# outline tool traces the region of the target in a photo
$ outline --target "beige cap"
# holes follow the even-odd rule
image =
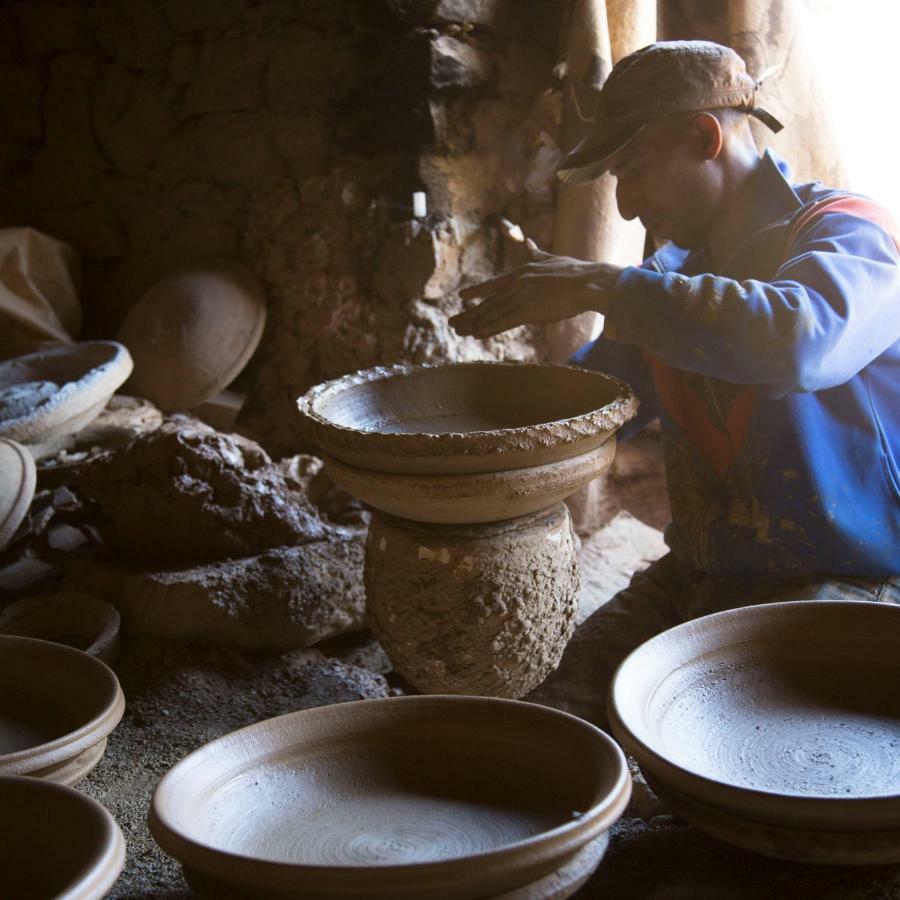
[[[651,44],[621,59],[613,68],[599,93],[594,123],[589,134],[565,157],[557,172],[559,179],[568,184],[582,184],[595,180],[606,171],[608,158],[622,147],[654,118],[674,113],[727,108],[743,109],[760,120],[776,133],[783,127],[777,119],[756,104],[756,94],[761,82],[756,81],[748,74],[743,59],[731,48],[705,41],[669,41]]]

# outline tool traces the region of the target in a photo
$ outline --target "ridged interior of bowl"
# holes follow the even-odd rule
[[[324,420],[340,427],[362,431],[395,434],[461,434],[531,427],[578,417],[608,405],[622,395],[615,382],[599,377],[594,373],[563,366],[466,364],[461,365],[411,369],[395,376],[362,381],[323,392],[315,406],[315,412]]]
[[[526,848],[522,863],[528,865],[528,846],[597,817],[598,811],[621,799],[626,772],[612,743],[585,723],[524,704],[505,705],[500,701],[467,703],[461,698],[397,698],[402,702],[372,701],[306,711],[261,723],[211,743],[180,762],[164,779],[154,799],[154,812],[175,834],[223,857],[249,857],[252,862],[296,865],[298,879],[306,872],[364,875],[374,866],[384,873],[485,857],[493,852]],[[217,867],[208,857],[200,864],[210,872]]]
[[[110,884],[114,880],[117,844],[121,842],[115,824],[99,804],[72,789],[30,778],[0,777],[0,869],[3,873],[2,895],[9,898],[77,896],[89,896],[78,889],[98,881]]]
[[[626,660],[617,674],[611,695],[614,709],[631,735],[648,750],[678,768],[718,783],[786,797],[849,801],[881,798],[900,805],[900,634],[900,608],[881,604],[796,602],[764,605],[712,615],[678,627],[647,642]]]
[[[114,674],[103,664],[94,658],[71,648],[46,641],[12,636],[0,636],[0,772],[18,773],[20,767],[49,765],[54,759],[40,760],[41,756],[52,756],[55,750],[103,723],[102,733],[85,746],[100,740],[114,723],[105,723],[119,702],[120,689]]]

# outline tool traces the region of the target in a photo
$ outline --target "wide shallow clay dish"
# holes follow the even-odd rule
[[[60,593],[52,595],[27,598],[12,603],[0,613],[0,633],[51,641],[73,647],[107,662],[111,661],[117,652],[120,623],[120,614],[113,606],[91,595],[75,593]]]
[[[79,780],[99,761],[105,740],[123,716],[125,701],[116,676],[103,662],[79,650],[59,644],[31,638],[0,635],[0,775],[30,775],[69,784]]]
[[[311,709],[264,721],[211,742],[182,760],[161,780],[152,800],[149,828],[160,845],[188,869],[225,883],[235,892],[256,897],[414,899],[419,900],[487,897],[527,886],[566,865],[582,849],[602,835],[620,815],[630,795],[631,781],[622,752],[607,735],[582,720],[544,707],[513,701],[471,697],[421,696],[368,701]]]
[[[400,475],[352,467],[326,455],[325,471],[336,484],[371,507],[398,517],[421,522],[451,524],[494,522],[519,517],[553,506],[602,473],[612,463],[615,453],[615,438],[610,438],[601,445],[576,456],[536,466],[495,472],[458,475]]]
[[[356,468],[407,475],[473,474],[539,466],[583,454],[599,446],[635,414],[638,402],[625,383],[597,371],[562,365],[495,362],[474,362],[429,366],[400,366],[364,370],[314,387],[298,400],[304,431],[329,456]]]
[[[95,341],[62,345],[0,362],[0,436],[28,444],[42,444],[78,432],[96,418],[105,407],[113,394],[125,382],[132,370],[132,359],[124,346],[113,341]]]
[[[798,601],[740,608],[707,616],[666,631],[637,648],[620,666],[610,688],[610,718],[615,734],[652,780],[731,816],[793,829],[845,832],[900,830],[900,607],[881,603]]]
[[[0,551],[9,543],[27,513],[34,495],[36,484],[36,469],[34,461],[27,449],[14,441],[0,439]]]
[[[213,260],[178,271],[160,280],[131,309],[120,329],[118,339],[129,348],[134,359],[134,373],[128,384],[128,392],[149,399],[165,412],[193,409],[223,391],[243,369],[254,353],[262,335],[266,319],[265,293],[262,284],[248,268],[232,260]]]
[[[0,871],[2,875],[2,896],[12,898],[57,898],[61,900],[97,900],[107,894],[122,870],[125,858],[125,843],[121,830],[109,812],[98,802],[74,789],[35,778],[0,776]]]

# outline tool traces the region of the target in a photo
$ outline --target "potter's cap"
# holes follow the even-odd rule
[[[0,549],[4,548],[12,537],[28,511],[34,494],[36,482],[36,467],[31,455],[23,446],[12,440],[0,439]]]
[[[243,369],[259,344],[266,318],[264,291],[260,282],[249,269],[232,260],[214,260],[187,267],[157,282],[132,308],[121,327],[118,338],[131,352],[134,362],[134,372],[126,387],[128,393],[148,399],[165,412],[193,409],[223,391]]]
[[[653,119],[674,113],[729,108],[742,109],[755,116],[776,133],[783,127],[779,121],[756,104],[756,95],[761,83],[749,76],[742,58],[731,48],[705,41],[668,41],[651,44],[621,59],[613,68],[598,96],[596,110],[591,131],[564,159],[557,172],[560,180],[569,184],[583,184],[595,180],[606,171],[608,158],[622,147]]]

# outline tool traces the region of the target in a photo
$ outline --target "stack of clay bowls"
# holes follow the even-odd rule
[[[36,481],[36,469],[33,459],[26,449],[15,441],[0,439],[0,550],[5,548],[16,532],[28,511],[35,491]]]
[[[435,523],[478,523],[510,519],[549,507],[592,480],[611,463],[614,452],[613,433],[636,413],[637,402],[627,385],[603,373],[569,366],[494,362],[477,362],[430,366],[400,366],[367,370],[316,386],[298,401],[306,436],[324,450],[326,473],[341,487],[374,508],[410,520]]]
[[[134,373],[127,386],[128,392],[148,399],[165,412],[194,409],[223,391],[241,371],[254,353],[262,334],[266,318],[264,290],[256,276],[241,264],[228,260],[214,260],[178,271],[158,282],[130,309],[117,337],[130,351],[134,360]]]
[[[451,900],[492,897],[520,900],[569,897],[586,880],[604,855],[607,828],[620,816],[630,796],[631,780],[623,754],[608,736],[584,721],[548,708],[509,700],[453,696],[413,696],[320,707],[264,721],[215,740],[186,757],[162,779],[152,800],[150,831],[164,850],[181,861],[191,884],[211,897],[312,898],[366,898],[370,900]]]
[[[28,775],[70,785],[80,780],[99,762],[105,750],[107,737],[119,722],[124,712],[124,697],[115,674],[100,660],[77,649],[43,640],[0,634],[0,775]]]
[[[116,880],[124,865],[125,845],[122,833],[112,816],[97,802],[74,789],[40,779],[0,775],[0,895],[6,898],[63,898],[67,900],[96,900],[105,896]]]
[[[119,386],[127,379],[132,369],[132,361],[125,347],[114,342],[97,341],[62,345],[5,361],[0,363],[0,437],[31,445],[44,445],[77,432],[98,416]]]
[[[900,606],[865,602],[811,602],[797,601],[742,608],[707,616],[672,629],[646,642],[622,662],[610,690],[610,719],[617,738],[637,760],[651,785],[675,812],[717,838],[763,854],[803,862],[857,865],[900,862]]]

